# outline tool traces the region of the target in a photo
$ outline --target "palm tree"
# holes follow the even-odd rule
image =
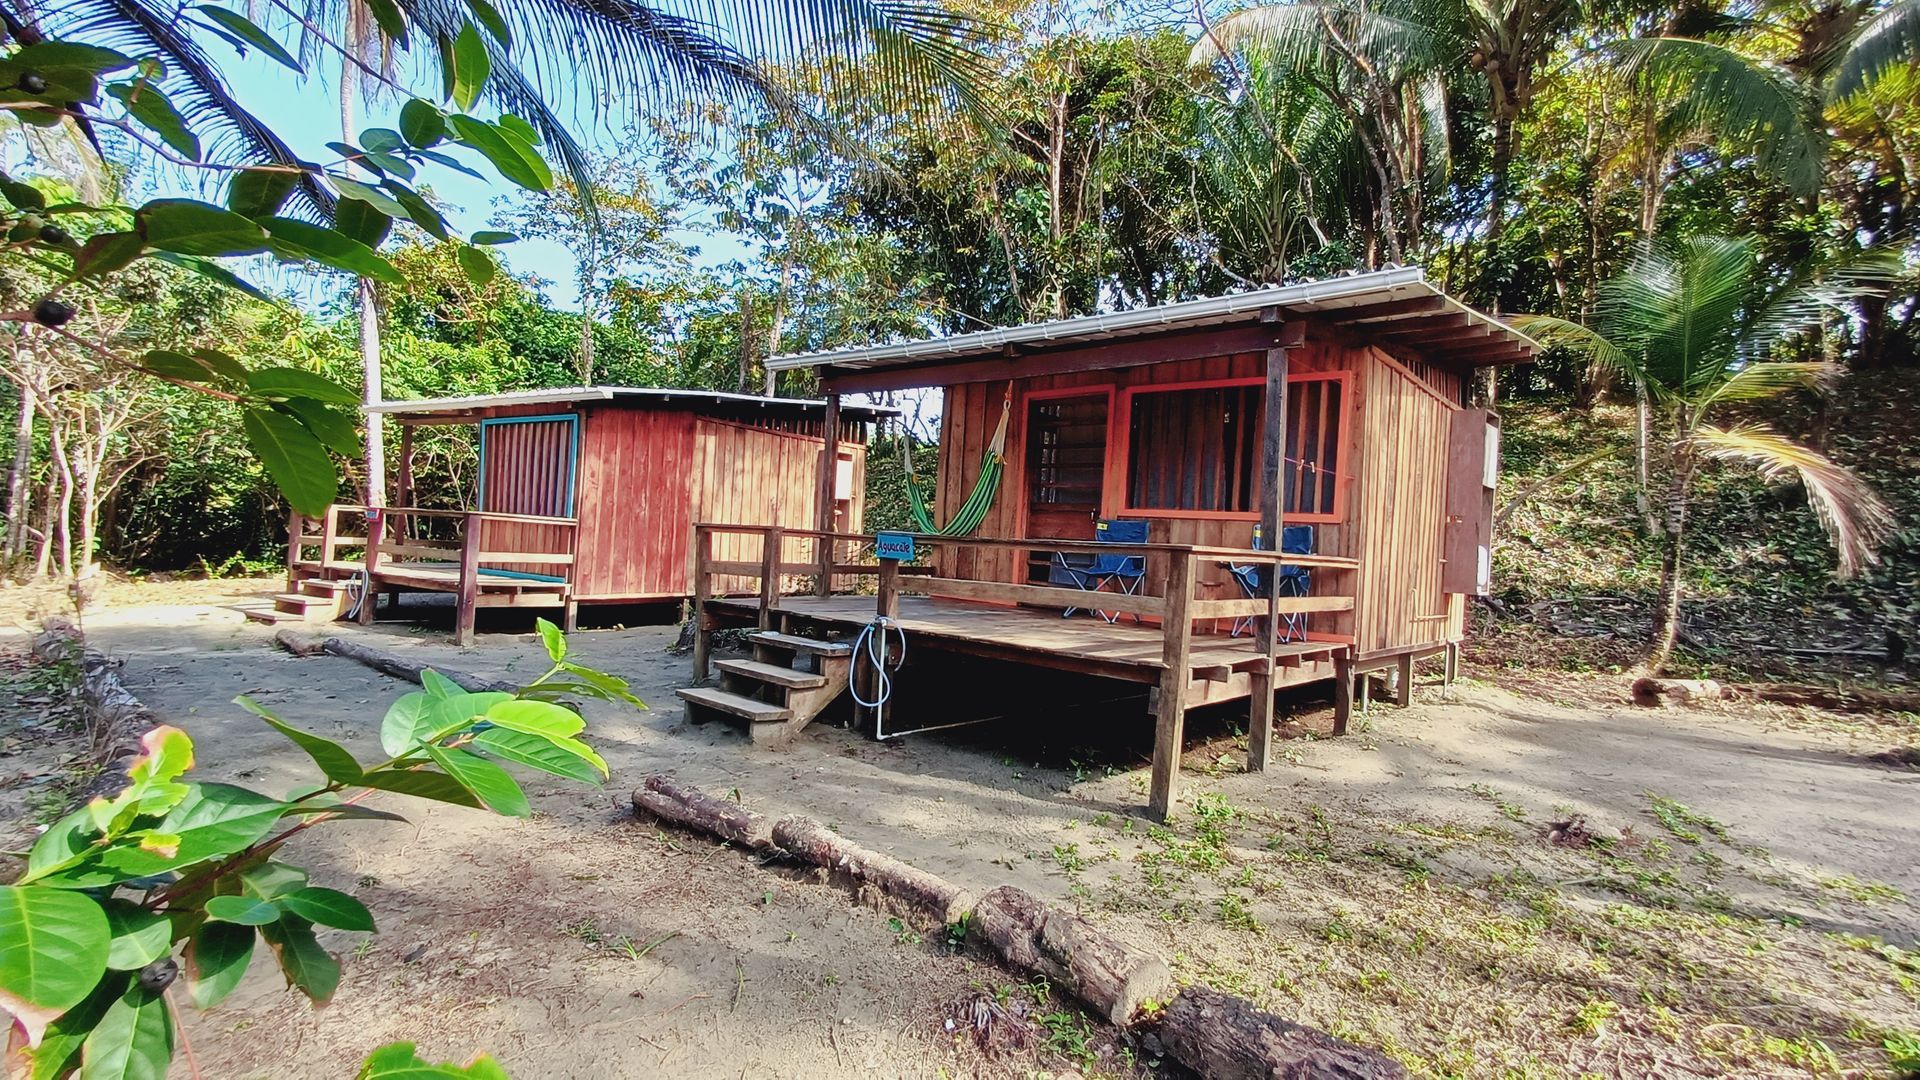
[[[1838,556],[1838,576],[1848,577],[1877,560],[1876,550],[1895,525],[1890,510],[1864,481],[1817,451],[1793,442],[1749,414],[1718,424],[1721,414],[1824,385],[1834,364],[1773,359],[1788,346],[1818,332],[1854,299],[1882,291],[1901,274],[1898,258],[1878,252],[1776,284],[1756,259],[1753,238],[1697,237],[1665,245],[1650,245],[1598,291],[1593,328],[1550,316],[1520,316],[1512,321],[1544,343],[1575,349],[1596,364],[1632,379],[1650,401],[1665,492],[1661,505],[1661,576],[1647,668],[1656,673],[1666,665],[1678,638],[1684,546],[1695,481],[1709,461],[1752,466],[1768,479],[1796,477]]]

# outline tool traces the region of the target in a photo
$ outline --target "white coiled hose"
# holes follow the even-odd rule
[[[889,700],[892,690],[891,677],[888,672],[890,659],[892,670],[897,671],[904,662],[906,651],[906,637],[903,629],[887,616],[879,616],[873,622],[862,628],[853,645],[853,665],[857,669],[862,662],[870,665],[874,672],[875,699],[870,701],[863,698],[858,689],[858,678],[851,680],[849,691],[857,704],[866,708],[878,708]],[[894,657],[887,645],[887,635],[890,631],[899,637],[899,651]]]

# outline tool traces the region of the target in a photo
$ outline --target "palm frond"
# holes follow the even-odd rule
[[[1600,332],[1624,353],[1637,357],[1642,384],[1656,400],[1689,399],[1718,383],[1735,359],[1743,312],[1760,289],[1751,238],[1693,237],[1676,242],[1644,246],[1620,273],[1601,286],[1594,309]]]
[[[1431,23],[1384,12],[1376,6],[1357,7],[1314,0],[1308,2],[1265,5],[1241,10],[1212,25],[1195,43],[1189,57],[1190,65],[1208,67],[1223,59],[1230,52],[1260,50],[1293,66],[1318,67],[1341,61],[1346,50],[1401,68],[1431,65],[1446,47]],[[1343,48],[1335,50],[1333,36],[1337,35]]]
[[[205,160],[228,163],[300,165],[301,161],[289,145],[234,98],[212,63],[196,42],[186,34],[176,12],[145,0],[72,0],[48,15],[43,26],[51,34],[69,35],[137,57],[156,56],[165,63],[169,75],[159,84],[192,128],[203,135],[202,150]],[[308,174],[294,192],[293,212],[324,221],[332,217],[333,195]]]
[[[1895,517],[1879,496],[1863,479],[1815,450],[1795,443],[1764,425],[1741,425],[1726,429],[1704,425],[1693,434],[1691,441],[1705,456],[1717,460],[1739,462],[1753,466],[1771,481],[1796,476],[1805,488],[1809,503],[1838,556],[1838,576],[1845,578],[1878,561],[1878,548],[1895,529]]]
[[[1859,91],[1873,78],[1889,67],[1920,59],[1920,0],[1898,0],[1869,21],[1858,31],[1842,59],[1830,93],[1831,99],[1843,99]]]
[[[1582,324],[1559,317],[1544,315],[1522,314],[1505,317],[1507,323],[1550,349],[1562,349],[1585,358],[1590,366],[1600,372],[1617,373],[1636,380],[1641,378],[1636,357],[1620,348],[1600,333]]]
[[[1865,297],[1883,295],[1906,276],[1906,268],[1898,252],[1887,248],[1872,248],[1838,260],[1812,266],[1790,283],[1775,289],[1751,314],[1741,336],[1740,353],[1746,359],[1760,360],[1779,342],[1822,327],[1832,316],[1848,317],[1850,303]]]
[[[1763,400],[1798,390],[1823,391],[1838,374],[1836,365],[1823,362],[1757,362],[1742,366],[1706,394],[1698,405],[1702,411],[1715,403]]]
[[[1814,102],[1785,72],[1720,44],[1688,38],[1631,39],[1610,45],[1605,50],[1621,60],[1626,74],[1641,84],[1642,90],[1671,102],[1661,122],[1661,136],[1671,144],[1691,138],[1711,139],[1752,154],[1757,165],[1801,196],[1818,190],[1824,146],[1822,136],[1812,119],[1818,115]]]

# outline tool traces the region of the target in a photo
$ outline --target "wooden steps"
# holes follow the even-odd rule
[[[299,581],[299,591],[273,594],[263,602],[234,605],[234,610],[240,611],[248,620],[270,625],[287,624],[311,624],[335,621],[343,615],[350,603],[347,591],[347,582],[343,580],[310,577]]]
[[[765,631],[748,636],[754,652],[754,659],[721,659],[714,663],[720,674],[720,686],[677,690],[690,721],[698,724],[713,719],[744,720],[754,745],[774,747],[786,744],[847,690],[852,658],[850,646],[843,642],[832,642]]]

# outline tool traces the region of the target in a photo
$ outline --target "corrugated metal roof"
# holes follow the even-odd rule
[[[593,386],[551,388],[470,396],[407,400],[389,400],[367,407],[362,411],[386,414],[410,414],[460,412],[521,405],[546,404],[574,404],[598,401],[629,400],[680,403],[696,409],[735,411],[758,409],[803,415],[825,410],[823,400],[769,397],[732,393],[661,388]],[[846,420],[869,420],[898,414],[898,410],[881,406],[842,404],[841,415]]]
[[[1009,353],[1016,350],[1112,340],[1174,330],[1258,321],[1265,309],[1279,308],[1285,316],[1319,316],[1338,323],[1343,312],[1374,334],[1419,334],[1417,349],[1448,359],[1457,352],[1462,363],[1471,363],[1469,348],[1490,356],[1518,352],[1526,356],[1488,361],[1507,364],[1530,358],[1542,346],[1521,332],[1452,298],[1427,281],[1419,267],[1404,267],[1107,314],[1065,319],[929,339],[772,357],[765,363],[773,370],[829,366],[836,369],[857,370]],[[1358,309],[1381,309],[1393,305],[1419,309],[1371,315]]]

